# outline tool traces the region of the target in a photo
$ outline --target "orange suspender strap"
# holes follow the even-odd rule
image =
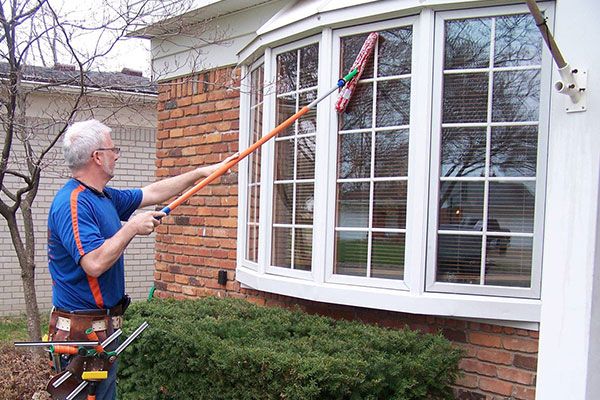
[[[77,203],[78,195],[86,188],[82,185],[80,185],[71,193],[70,202],[71,218],[74,237],[80,256],[84,256],[85,254],[81,241],[79,231],[77,207]],[[89,286],[95,301],[98,308],[104,308],[104,303],[98,279],[88,275],[87,278]]]

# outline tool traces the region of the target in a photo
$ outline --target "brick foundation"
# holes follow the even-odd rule
[[[463,348],[466,354],[460,365],[463,375],[457,382],[455,388],[456,398],[461,400],[534,399],[537,362],[538,332],[453,319],[319,303],[241,288],[235,280],[237,223],[237,168],[232,172],[214,182],[172,213],[157,230],[155,285],[155,296],[181,299],[210,296],[243,298],[260,305],[289,307],[299,306],[308,312],[377,324],[392,328],[408,327],[425,332],[440,332],[457,346]],[[216,162],[238,150],[239,108],[239,91],[231,89],[239,85],[239,72],[231,68],[224,68],[163,83],[159,88],[157,151],[157,173],[159,177],[173,176],[199,165]],[[220,269],[227,270],[228,282],[223,287],[217,283],[217,276]]]

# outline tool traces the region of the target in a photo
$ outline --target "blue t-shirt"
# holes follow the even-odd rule
[[[102,309],[115,307],[125,294],[124,267],[124,260],[122,255],[112,267],[96,278],[87,275],[79,263],[83,256],[101,246],[105,240],[111,238],[121,227],[121,221],[126,221],[140,205],[142,200],[142,189],[121,190],[106,187],[102,193],[71,178],[55,197],[50,208],[48,220],[48,258],[53,290],[53,303],[55,307],[68,311],[94,309]]]

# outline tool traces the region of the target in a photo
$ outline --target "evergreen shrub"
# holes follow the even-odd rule
[[[243,300],[207,298],[186,301],[163,300],[136,303],[128,310],[125,331],[130,333],[145,320],[150,326],[129,346],[120,359],[119,398],[128,400],[145,399],[268,400],[375,399],[452,399],[451,387],[457,376],[461,352],[440,335],[423,334],[409,330],[392,330],[356,322],[342,321],[279,308],[260,307]]]

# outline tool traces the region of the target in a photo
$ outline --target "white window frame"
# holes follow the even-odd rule
[[[240,131],[239,142],[239,150],[247,149],[252,143],[250,143],[250,123],[252,87],[251,76],[254,71],[262,66],[264,75],[264,57],[262,57],[249,66],[243,65],[241,69],[240,96],[240,125],[247,128]],[[257,263],[246,258],[248,242],[246,221],[248,220],[248,191],[249,177],[248,173],[249,167],[250,157],[246,157],[240,164],[239,169],[239,182],[245,182],[245,186],[238,186],[244,190],[238,190],[238,198],[239,204],[245,204],[241,214],[243,223],[238,223],[238,238],[245,238],[238,244],[237,259],[238,265],[243,264],[254,270],[258,270],[260,259],[257,254]],[[264,122],[264,93],[263,95],[263,124]],[[260,252],[260,233],[257,238]],[[263,89],[266,88],[263,79]],[[264,128],[260,135],[264,135]],[[258,211],[260,216],[260,203]],[[259,219],[259,231],[260,229],[260,217]]]
[[[269,156],[269,165],[265,175],[260,174],[262,178],[261,197],[265,195],[265,200],[268,200],[268,204],[265,209],[268,218],[265,224],[265,239],[263,247],[265,252],[265,273],[269,274],[278,275],[307,280],[314,280],[315,240],[315,234],[316,226],[314,212],[313,215],[313,233],[312,252],[313,268],[309,271],[286,268],[273,265],[271,261],[272,243],[273,211],[274,179],[274,175],[275,167],[274,163],[275,147],[275,139],[268,142]],[[320,61],[323,57],[321,39],[321,35],[316,35],[281,46],[272,50],[270,57],[265,64],[270,64],[270,74],[268,77],[265,69],[265,82],[272,80],[273,88],[268,94],[265,93],[264,104],[269,103],[270,117],[268,120],[267,130],[263,129],[264,134],[274,129],[277,116],[275,116],[277,95],[276,85],[277,63],[277,55],[314,44],[319,45],[319,63],[318,67],[320,72]],[[317,117],[317,131],[315,135],[315,141],[319,134],[319,123]],[[315,166],[315,183],[314,187],[316,191],[317,170]],[[261,209],[261,221],[264,214]],[[300,104],[300,108],[305,105]]]
[[[409,247],[410,239],[415,235],[410,235],[408,230],[412,223],[412,214],[407,211],[405,233],[405,255],[404,280],[353,276],[338,274],[333,273],[335,257],[336,209],[338,141],[339,136],[338,129],[338,113],[332,113],[333,115],[330,119],[328,134],[329,141],[328,174],[327,188],[328,192],[328,200],[326,209],[330,211],[327,215],[327,224],[325,228],[327,233],[327,242],[325,260],[325,281],[338,284],[352,285],[402,290],[406,291],[410,289],[413,276],[412,268],[408,267]],[[409,125],[401,127],[409,131],[409,154],[408,179],[407,210],[412,210],[416,203],[411,190],[411,145],[413,126],[416,119],[412,104],[416,99],[414,86],[417,50],[415,44],[418,40],[418,17],[409,17],[346,28],[333,31],[333,55],[330,69],[333,73],[329,81],[334,82],[335,76],[340,69],[340,60],[339,55],[341,51],[340,44],[341,38],[353,35],[402,27],[411,26],[413,31],[412,36],[413,40],[411,48],[411,107]],[[335,95],[329,98],[328,105],[331,110],[336,110],[334,106],[337,99]],[[374,104],[376,100],[376,90],[373,94]],[[373,131],[377,128],[373,126],[369,129]],[[376,149],[372,148],[372,157]],[[368,219],[373,219],[371,214]],[[363,227],[359,231],[364,232]]]
[[[376,12],[382,22],[359,25],[360,18],[356,19],[356,10],[344,9],[328,12],[319,19],[322,23],[329,22],[340,29],[335,31],[325,25],[319,35],[291,42],[289,38],[302,37],[303,28],[307,35],[315,33],[315,26],[299,23],[265,34],[261,46],[249,46],[256,51],[264,49],[265,69],[265,88],[274,83],[276,54],[319,41],[319,94],[330,88],[338,80],[337,70],[333,65],[339,62],[339,40],[333,40],[341,35],[363,32],[390,25],[398,26],[397,21],[414,19],[412,64],[408,188],[406,233],[406,247],[404,281],[394,282],[395,287],[373,286],[373,278],[338,280],[325,271],[333,268],[333,238],[335,213],[326,210],[335,210],[335,196],[337,135],[324,134],[324,127],[329,127],[329,132],[337,132],[336,117],[332,115],[335,95],[321,102],[317,108],[318,133],[316,139],[315,170],[315,204],[313,226],[313,263],[311,272],[295,271],[270,266],[272,215],[274,144],[273,140],[263,146],[261,165],[261,192],[258,269],[254,269],[238,257],[245,241],[245,226],[239,230],[237,279],[243,287],[315,301],[419,314],[446,316],[537,330],[540,317],[540,300],[535,298],[504,297],[499,295],[484,296],[465,293],[451,293],[427,291],[426,273],[432,248],[428,243],[430,202],[431,194],[430,176],[433,159],[422,156],[431,154],[432,142],[433,75],[434,67],[434,30],[437,12],[428,6],[405,11],[392,4],[382,2],[377,4]],[[465,9],[456,13],[486,16],[527,12],[526,6],[505,6],[484,8],[482,2],[472,1],[472,9]],[[275,127],[275,90],[265,91],[263,115],[263,135]],[[540,128],[547,130],[546,103],[540,106]],[[548,99],[549,89],[542,78],[541,99]],[[246,137],[248,126],[240,123],[240,137]],[[545,174],[545,164],[539,164],[538,180]],[[241,52],[241,60],[250,59],[251,50]],[[546,139],[541,137],[537,149],[546,148]],[[344,21],[350,21],[356,27],[344,28]],[[244,210],[246,205],[240,197],[239,210]],[[543,62],[543,72],[549,76],[550,70]],[[240,174],[240,187],[245,187],[244,176]],[[375,10],[366,6],[358,7],[371,13]],[[536,206],[544,199],[536,193]],[[286,45],[274,48],[268,47],[288,41]],[[539,230],[535,233],[541,242],[543,232]],[[543,46],[543,60],[549,58]],[[321,177],[322,171],[327,171],[326,181]],[[398,17],[396,21],[386,21],[392,17]],[[449,5],[459,2],[448,0]],[[537,190],[546,190],[539,185]]]
[[[439,12],[436,16],[435,37],[434,83],[433,92],[432,136],[429,210],[430,217],[428,231],[428,252],[426,279],[426,291],[436,292],[455,293],[495,296],[504,296],[540,299],[542,241],[544,225],[544,214],[548,137],[549,103],[551,83],[550,76],[552,60],[543,43],[542,48],[540,83],[540,99],[538,121],[538,143],[536,172],[535,181],[536,185],[534,219],[531,280],[531,288],[436,282],[436,264],[438,229],[438,203],[441,149],[442,105],[444,51],[444,21],[467,18],[490,17],[528,13],[527,6],[521,6],[512,6]],[[486,180],[496,182],[509,181],[517,181],[519,178],[495,178]],[[507,125],[514,126],[520,123],[492,123],[488,121],[486,125],[496,126]],[[552,20],[551,9],[546,8],[546,15]],[[488,102],[488,119],[491,114],[492,104]],[[489,68],[481,68],[482,72],[489,72]],[[491,84],[487,91],[493,90]],[[490,58],[495,57],[491,51]],[[510,236],[517,237],[518,233]]]

